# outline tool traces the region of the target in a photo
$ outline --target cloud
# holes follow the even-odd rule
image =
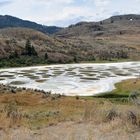
[[[49,25],[66,26],[82,21],[98,21],[109,17],[118,13],[121,14],[131,14],[131,13],[135,14],[140,13],[139,6],[139,4],[140,0],[122,0],[124,1],[118,0],[68,0],[30,0],[26,1],[20,0],[0,0],[0,14],[6,14],[15,16],[20,18],[29,20],[37,22],[42,24]]]
[[[100,7],[101,6],[108,6],[106,5],[110,4],[111,1],[109,0],[94,0],[95,5]]]
[[[44,3],[49,5],[58,4],[71,4],[76,0],[39,0],[41,1],[36,0],[31,0],[35,2],[35,1],[39,3]]]
[[[120,12],[116,11],[117,12],[112,13],[112,16],[120,15]]]
[[[8,0],[3,0],[5,1],[0,1],[0,7],[10,4],[12,1]]]

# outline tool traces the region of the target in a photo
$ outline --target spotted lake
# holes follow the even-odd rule
[[[7,85],[19,87],[23,87],[35,89],[40,89],[46,91],[52,91],[53,94],[56,93],[62,94],[70,96],[80,95],[81,96],[88,96],[100,94],[110,91],[111,91],[115,88],[114,84],[127,79],[135,78],[139,77],[140,71],[140,62],[126,62],[122,63],[115,63],[93,64],[92,63],[86,64],[72,64],[56,65],[42,66],[32,67],[16,68],[4,69],[0,69],[0,83],[6,84]]]

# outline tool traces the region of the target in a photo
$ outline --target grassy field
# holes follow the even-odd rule
[[[129,103],[128,101],[129,95],[135,92],[137,92],[139,95],[140,91],[140,79],[132,79],[130,80],[126,80],[122,82],[118,83],[115,85],[116,89],[110,92],[102,94],[103,95],[96,97],[99,98],[104,98],[110,100],[111,102],[118,103]]]
[[[130,62],[134,60],[130,59],[111,59],[113,60],[108,61],[110,60],[103,60],[89,61],[83,61],[79,63],[115,63],[119,62],[117,63],[122,62]]]
[[[128,97],[130,93],[134,92],[135,91],[139,91],[140,89],[140,79],[130,79],[132,80],[127,80],[120,83],[116,84],[116,89],[109,94],[113,94],[117,96],[124,96]]]
[[[12,109],[20,109],[22,114],[23,118],[21,122],[26,126],[30,124],[31,127],[35,127],[39,126],[46,125],[56,124],[63,121],[77,120],[79,121],[83,118],[84,114],[85,108],[89,109],[93,108],[94,111],[94,104],[95,106],[98,104],[102,106],[102,104],[106,103],[111,104],[111,106],[116,105],[132,105],[132,103],[128,101],[129,94],[135,91],[139,92],[140,90],[140,80],[138,79],[130,79],[132,80],[127,80],[120,83],[116,84],[116,89],[113,91],[109,93],[105,93],[104,95],[96,97],[77,97],[79,96],[73,97],[67,97],[59,95],[52,95],[46,96],[43,94],[39,92],[35,92],[31,90],[25,90],[17,91],[16,94],[11,94],[11,91],[7,92],[7,91],[0,94],[0,103],[1,113],[4,107],[8,105],[11,112],[12,112]],[[105,108],[110,108],[110,105],[109,106],[105,106]]]
[[[140,93],[140,79],[132,79],[128,80],[125,80],[119,83],[115,84],[116,89],[110,92],[105,93],[99,96],[93,97],[94,96],[80,97],[78,98],[84,99],[91,100],[95,99],[102,100],[102,99],[111,101],[112,102],[119,104],[122,103],[128,103],[128,99],[130,94],[134,92]]]
[[[139,91],[140,79],[134,79],[130,80],[127,80],[120,83],[116,84],[116,90],[113,91],[101,97],[68,97],[57,95],[45,95],[40,92],[29,90],[22,90],[18,89],[15,91],[11,90],[7,90],[6,87],[1,86],[0,91],[0,132],[1,134],[0,139],[3,140],[1,136],[6,136],[5,130],[9,135],[13,135],[13,129],[15,134],[15,132],[21,130],[21,133],[17,135],[19,136],[23,133],[27,134],[27,131],[38,132],[48,131],[49,135],[49,140],[53,140],[54,135],[50,135],[52,131],[56,131],[57,136],[59,137],[58,140],[63,139],[61,134],[58,133],[62,130],[64,134],[69,132],[66,131],[71,132],[70,136],[68,140],[78,140],[73,134],[73,130],[74,132],[76,128],[81,132],[76,132],[80,135],[87,125],[88,126],[87,131],[91,132],[89,137],[94,137],[98,134],[92,136],[92,132],[96,128],[100,133],[97,135],[105,135],[109,134],[109,136],[113,136],[114,140],[117,135],[114,131],[118,131],[122,137],[127,138],[130,134],[131,131],[135,137],[140,137],[136,135],[140,128],[140,114],[139,107],[134,105],[133,103],[128,101],[129,94],[133,91]],[[39,140],[41,135],[43,140],[47,140],[46,139],[47,132],[46,133],[40,134],[37,133],[36,136]],[[26,129],[26,133],[22,131],[23,128]],[[100,139],[98,137],[94,139]],[[29,138],[31,135],[29,133]],[[107,136],[108,140],[110,138]],[[71,127],[68,129],[67,127]]]
[[[70,62],[65,63],[64,61],[64,63],[62,62],[63,63],[58,62],[54,63],[56,62],[49,62],[49,61],[42,58],[36,57],[35,56],[29,57],[26,56],[26,57],[23,56],[19,58],[7,59],[1,59],[0,62],[0,68],[18,67],[33,66],[44,65],[59,64],[77,64],[77,62],[72,61]],[[112,59],[111,61],[107,60],[103,60],[87,61],[79,61],[78,63],[110,63],[125,62],[130,62],[134,60],[130,59]]]

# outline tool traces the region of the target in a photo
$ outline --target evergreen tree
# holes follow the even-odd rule
[[[11,54],[9,57],[9,59],[18,58],[19,56],[17,52],[18,51],[15,51],[12,53]]]
[[[77,56],[74,56],[74,62],[77,63],[78,63],[78,59]]]
[[[38,55],[33,45],[31,48],[31,55],[37,56]]]
[[[32,46],[30,41],[29,38],[26,42],[25,49],[25,54],[31,56],[37,56],[38,55],[34,47],[35,46]]]
[[[49,54],[45,53],[45,60],[48,59],[48,55]]]
[[[31,54],[31,43],[29,39],[26,41],[25,50],[25,54],[30,56]]]

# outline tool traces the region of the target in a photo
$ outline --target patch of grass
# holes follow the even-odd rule
[[[16,85],[22,85],[26,83],[22,81],[14,81],[9,84]]]
[[[5,80],[5,78],[0,78],[0,81]]]
[[[39,70],[42,72],[45,73],[49,72],[48,71],[48,69]]]
[[[112,109],[115,104],[115,108],[118,108],[119,112],[124,112],[124,110],[127,110],[131,107],[135,107],[135,109],[137,109],[133,104],[129,103],[128,99],[129,93],[130,93],[135,90],[139,90],[140,80],[138,79],[130,79],[117,84],[116,85],[117,89],[109,93],[105,93],[104,95],[96,97],[91,96],[85,97],[71,97],[59,96],[59,98],[57,98],[53,97],[58,95],[48,95],[44,98],[42,93],[37,92],[37,93],[31,90],[27,91],[26,90],[22,91],[17,91],[17,93],[15,94],[11,94],[10,91],[6,94],[0,94],[0,110],[2,110],[2,106],[8,104],[13,101],[16,103],[17,107],[21,107],[22,109],[20,113],[22,114],[22,120],[21,124],[28,127],[32,128],[36,128],[44,126],[54,125],[62,122],[69,121],[86,121],[91,120],[97,123],[101,123],[104,118],[103,114],[107,112],[107,119],[109,116],[109,120],[111,120],[117,117],[118,117]]]
[[[111,101],[112,103],[119,104],[130,104],[129,100],[128,99],[128,98],[130,94],[131,93],[135,91],[136,91],[140,92],[140,79],[128,79],[130,80],[126,80],[116,84],[115,87],[116,85],[116,89],[110,92],[104,93],[100,95],[93,96],[79,97],[80,99],[91,100],[96,100],[100,101],[98,100],[103,101],[101,100]]]
[[[41,83],[43,83],[47,80],[45,79],[38,79],[40,80],[36,80],[36,82]]]
[[[139,87],[140,83],[140,79],[129,79],[131,80],[126,80],[120,83],[117,83],[116,85],[116,89],[115,90],[110,93],[112,93],[116,95],[116,94],[119,95],[129,96],[130,93],[134,91],[139,91],[140,89],[140,85]]]
[[[133,74],[127,73],[115,73],[116,75],[121,76],[131,76]]]
[[[27,73],[22,73],[23,76],[28,76],[26,77],[33,76],[33,74]]]
[[[21,70],[21,72],[27,73],[31,73],[31,74],[36,72],[33,70]]]
[[[29,66],[41,64],[48,64],[47,60],[45,60],[42,58],[37,57],[33,56],[29,57],[30,56],[21,56],[20,58],[16,58],[8,59],[9,58],[5,59],[3,59],[0,61],[0,65],[1,69],[3,67],[18,67]]]
[[[29,78],[33,80],[35,80],[39,79],[39,76],[36,76],[32,75],[30,76],[26,76]]]
[[[83,73],[79,73],[87,76],[96,76],[96,74],[95,73],[91,73],[81,72]]]
[[[13,75],[0,75],[0,77],[5,77],[3,78],[7,77],[5,78],[11,78],[15,76]]]
[[[76,72],[68,72],[65,74],[69,75],[73,75],[71,76],[76,75]]]
[[[105,98],[115,103],[128,103],[128,98],[130,94],[131,93],[135,91],[139,91],[140,93],[140,79],[129,79],[131,80],[126,80],[116,84],[115,87],[116,85],[116,89],[110,92],[102,94],[103,95],[97,96],[95,97],[97,98]]]
[[[49,78],[53,75],[46,74],[41,76],[43,77],[41,78]]]
[[[55,71],[52,73],[56,76],[58,76],[64,73],[64,71]]]
[[[82,77],[79,79],[86,80],[100,80],[98,78],[90,77]]]
[[[47,73],[42,72],[38,72],[35,74],[39,75],[43,75]]]
[[[131,62],[133,60],[131,59],[112,59],[111,61],[107,60],[103,60],[89,61],[83,61],[80,63],[114,63],[115,61],[115,63],[119,62],[117,63],[122,62]]]

